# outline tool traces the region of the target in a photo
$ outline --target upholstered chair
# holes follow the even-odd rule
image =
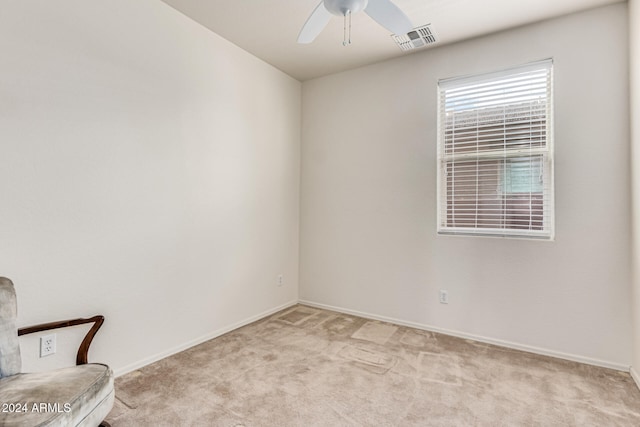
[[[87,319],[75,319],[16,329],[17,304],[15,290],[12,281],[0,276],[0,426],[14,427],[45,426],[108,426],[104,419],[112,408],[114,401],[114,389],[113,372],[108,366],[101,364],[87,364],[89,345],[104,320],[103,316],[97,316]],[[77,355],[76,366],[40,373],[21,373],[21,357],[18,336],[31,333],[77,325],[87,323],[94,323],[81,344]]]

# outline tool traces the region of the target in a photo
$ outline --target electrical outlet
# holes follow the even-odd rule
[[[42,336],[40,339],[40,357],[44,357],[56,353],[56,334],[49,334],[51,335]]]
[[[277,279],[277,283],[278,287],[282,287],[283,285],[283,275],[281,274],[279,275],[278,275]]]
[[[449,301],[448,296],[448,291],[444,290],[440,290],[439,293],[439,302],[442,304],[448,304]]]

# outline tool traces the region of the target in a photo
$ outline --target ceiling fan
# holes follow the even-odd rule
[[[320,33],[325,27],[331,18],[331,14],[344,17],[344,36],[343,45],[347,45],[351,43],[351,15],[363,11],[379,24],[391,32],[398,35],[407,33],[412,30],[413,25],[407,16],[394,4],[389,0],[322,0],[309,17],[301,30],[297,42],[303,44],[307,44],[312,42]]]

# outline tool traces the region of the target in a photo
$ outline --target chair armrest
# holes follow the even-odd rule
[[[100,315],[97,315],[90,318],[82,318],[46,323],[22,328],[18,329],[18,335],[20,336],[49,330],[75,326],[88,323],[94,323],[85,336],[78,349],[76,360],[76,365],[88,364],[88,353],[90,345],[95,335],[102,325],[104,321],[104,316]]]

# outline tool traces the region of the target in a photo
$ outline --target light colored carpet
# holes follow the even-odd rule
[[[113,427],[128,426],[413,426],[640,426],[640,393],[629,374],[503,348],[424,331],[299,305],[116,379],[116,405],[107,419]]]

